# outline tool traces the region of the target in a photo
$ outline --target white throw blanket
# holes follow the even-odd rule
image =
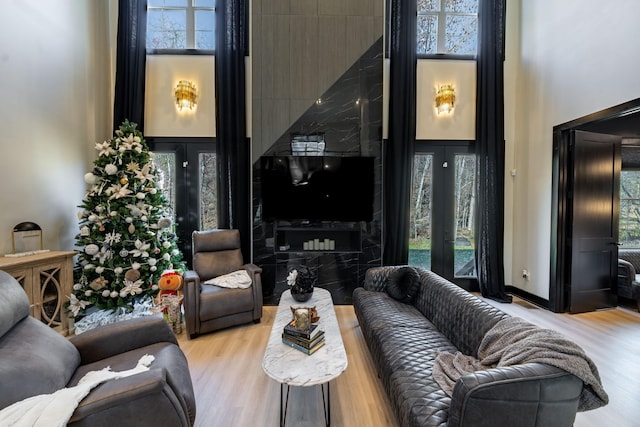
[[[240,270],[210,279],[203,283],[206,284],[213,285],[226,288],[236,288],[245,289],[250,287],[252,283],[252,280],[246,270]]]
[[[583,381],[584,385],[579,402],[578,411],[584,411],[598,408],[608,403],[608,396],[602,386],[598,371],[595,365],[578,345],[570,341],[556,331],[540,328],[517,317],[509,317],[500,321],[485,334],[478,350],[479,360],[459,352],[455,354],[445,352],[439,353],[436,357],[432,373],[433,378],[448,395],[452,396],[456,381],[465,374],[494,367],[504,367],[536,362],[554,366],[575,375]]]
[[[62,389],[50,394],[37,395],[15,403],[0,411],[0,427],[61,427],[65,426],[80,402],[92,389],[100,384],[109,380],[125,377],[146,371],[155,358],[150,355],[144,355],[139,360],[137,366],[129,370],[118,372],[113,372],[107,367],[99,371],[91,371],[81,378],[76,386]]]

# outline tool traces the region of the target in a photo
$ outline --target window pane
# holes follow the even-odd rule
[[[435,15],[423,15],[417,17],[417,54],[437,54],[437,39],[438,17]]]
[[[199,167],[200,175],[199,179],[200,189],[200,198],[199,202],[200,206],[200,230],[208,230],[217,228],[217,198],[216,163],[216,157],[215,153],[199,153]]]
[[[175,185],[176,181],[176,161],[175,154],[173,153],[154,152],[153,163],[156,169],[157,177],[157,183],[159,188],[162,192],[168,202],[172,212],[175,212],[175,195],[176,189]]]
[[[478,14],[478,0],[445,0],[445,11],[448,12],[469,13]]]
[[[195,45],[196,49],[206,49],[213,50],[215,47],[215,15],[213,11],[195,11],[195,31],[196,43]]]
[[[455,238],[454,249],[454,277],[475,277],[474,225],[473,223],[474,215],[475,193],[475,155],[455,155],[455,211],[454,234]]]
[[[620,201],[619,224],[619,240],[621,247],[630,248],[640,248],[640,171],[621,171],[620,180]]]
[[[414,157],[410,218],[409,265],[420,267],[427,269],[431,269],[431,230],[432,208],[432,165],[433,155],[429,154],[416,154]]]
[[[148,0],[147,3],[148,7],[186,7],[188,4],[188,0]]]
[[[446,21],[446,32],[445,43],[446,53],[452,54],[469,55],[475,55],[477,43],[477,16],[447,16]]]
[[[147,48],[154,49],[167,49],[171,48],[178,49],[182,49],[186,48],[186,11],[182,10],[149,10],[147,14]]]
[[[197,7],[208,7],[213,8],[215,5],[215,1],[213,0],[193,0],[194,2],[194,6]]]
[[[418,0],[417,3],[417,13],[420,14],[427,12],[436,12],[440,11],[440,0]]]

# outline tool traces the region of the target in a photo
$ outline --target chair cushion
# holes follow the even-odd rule
[[[249,312],[253,310],[254,305],[253,288],[243,289],[227,289],[216,286],[203,284],[201,287],[200,302],[200,311],[199,316],[201,322],[243,312]]]
[[[411,267],[402,267],[392,272],[389,276],[386,289],[387,293],[393,298],[408,305],[414,301],[420,286],[420,280],[417,271]]]
[[[34,395],[48,394],[65,387],[69,380],[80,363],[80,356],[78,350],[65,338],[38,320],[28,316],[16,325],[0,339],[0,409]]]

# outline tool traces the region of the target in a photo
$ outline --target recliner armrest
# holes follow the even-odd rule
[[[501,425],[526,426],[569,426],[573,425],[583,384],[579,378],[558,368],[540,363],[529,363],[520,365],[488,369],[471,373],[463,376],[455,384],[449,412],[448,427]]]
[[[199,322],[197,318],[199,311],[201,286],[199,274],[193,270],[189,270],[183,273],[183,289],[184,301],[183,299],[184,317],[187,331],[191,338],[199,333]]]
[[[98,327],[74,336],[68,340],[77,348],[80,354],[82,364],[87,364],[135,349],[161,342],[167,342],[178,345],[176,337],[161,314],[140,317]],[[105,343],[109,343],[108,347]]]
[[[121,425],[140,425],[140,421],[128,416],[133,410],[146,414],[143,418],[150,422],[155,420],[159,424],[166,425],[189,426],[190,422],[182,409],[179,399],[168,384],[166,369],[153,368],[153,364],[150,370],[127,377],[108,381],[95,388],[82,400],[69,421],[69,425],[94,425],[95,419],[116,418],[121,414],[123,419],[114,419],[114,423]]]

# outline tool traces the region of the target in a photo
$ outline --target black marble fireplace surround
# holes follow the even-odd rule
[[[374,193],[373,220],[365,222],[308,221],[303,218],[292,221],[264,221],[261,215],[261,181],[260,161],[254,162],[253,169],[253,262],[263,268],[262,279],[265,305],[277,305],[281,292],[287,289],[286,278],[290,270],[301,264],[311,267],[318,275],[317,286],[328,289],[332,294],[335,304],[351,304],[351,292],[363,283],[365,273],[368,268],[381,265],[382,255],[381,221],[382,165],[381,157],[382,143],[382,118],[383,48],[382,39],[379,39],[310,108],[265,152],[262,156],[291,155],[291,138],[293,134],[324,134],[326,143],[324,156],[374,156]],[[302,249],[301,242],[314,239],[336,241],[335,248]]]

